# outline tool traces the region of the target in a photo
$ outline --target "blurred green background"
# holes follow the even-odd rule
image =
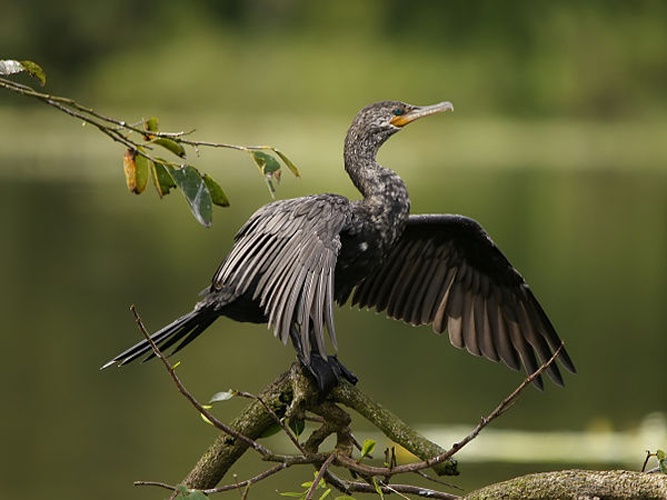
[[[0,58],[31,59],[41,63],[50,78],[46,89],[130,122],[158,115],[163,130],[197,130],[197,138],[239,144],[270,144],[283,150],[302,170],[301,180],[284,174],[279,198],[328,191],[357,196],[342,170],[341,149],[346,128],[358,109],[374,100],[399,99],[421,105],[451,99],[457,112],[411,125],[383,148],[380,161],[400,172],[411,190],[414,212],[462,212],[480,221],[528,281],[555,324],[580,370],[563,389],[531,390],[493,428],[555,433],[520,451],[525,463],[461,456],[461,476],[449,482],[467,489],[525,472],[570,467],[640,467],[645,450],[667,446],[663,425],[645,441],[641,429],[646,416],[667,411],[667,395],[661,385],[667,342],[667,98],[667,3],[661,1],[615,2],[476,1],[448,2],[258,0],[170,2],[4,1],[0,18]],[[205,150],[190,160],[215,176],[231,196],[232,208],[217,210],[212,230],[198,226],[177,194],[160,201],[152,192],[139,197],[126,192],[121,165],[123,149],[92,129],[43,105],[0,91],[0,246],[3,406],[1,432],[0,489],[7,498],[161,498],[164,492],[132,487],[133,479],[178,482],[215,435],[182,399],[157,363],[98,372],[99,365],[140,338],[127,307],[135,302],[151,330],[189,309],[228,249],[235,230],[258,207],[271,199],[248,156],[238,152]],[[336,314],[341,358],[361,377],[360,387],[415,426],[443,429],[455,424],[471,428],[520,382],[522,376],[454,349],[424,326],[418,329],[345,307]],[[202,400],[228,387],[257,392],[293,361],[292,349],[283,347],[261,326],[239,325],[223,319],[178,357],[185,384]],[[586,436],[636,437],[630,446],[593,449],[592,460],[572,451],[567,462],[548,462],[533,455],[555,446],[565,430]],[[310,470],[297,469],[257,489],[249,498],[271,498],[311,477]],[[236,470],[239,480],[266,466],[248,456]],[[221,418],[232,418],[243,405],[234,401],[218,409]],[[463,436],[460,430],[440,442],[445,447]],[[357,420],[358,438],[372,429]],[[477,443],[494,454],[483,433]]]

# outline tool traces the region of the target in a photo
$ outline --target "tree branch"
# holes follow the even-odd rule
[[[558,352],[536,372],[525,380],[511,395],[504,399],[488,417],[484,418],[472,432],[449,450],[444,450],[411,429],[394,414],[351,385],[344,383],[331,392],[330,399],[319,403],[319,395],[313,382],[304,373],[299,363],[294,363],[289,371],[282,374],[246,407],[238,418],[229,425],[221,427],[225,434],[218,437],[184,480],[184,484],[193,489],[209,490],[215,487],[233,464],[251,446],[261,451],[265,459],[280,462],[286,467],[297,464],[318,464],[322,476],[343,491],[366,491],[367,485],[336,480],[324,463],[337,464],[368,478],[375,477],[388,478],[400,473],[413,472],[431,467],[439,474],[451,474],[456,472],[455,462],[450,458],[467,443],[476,437],[482,429],[506,410],[526,386],[532,382],[557,356]],[[356,410],[363,416],[376,425],[390,438],[417,456],[425,457],[421,462],[387,467],[377,467],[364,464],[350,458],[352,447],[349,437],[350,417],[333,403],[341,403]],[[290,413],[311,411],[323,417],[322,426],[312,434],[304,447],[298,446],[301,456],[279,456],[272,454],[255,441],[270,427],[281,420]],[[166,358],[151,341],[137,313],[133,308],[138,325],[182,393],[203,414],[209,413],[185,389]],[[337,451],[326,456],[317,453],[319,445],[332,432],[338,433]],[[395,484],[385,491],[400,491]],[[431,490],[425,490],[431,498],[435,492]]]
[[[663,499],[667,498],[667,474],[651,474],[629,471],[600,471],[567,470],[562,471],[532,474],[490,485],[470,493],[461,500],[479,500],[493,498],[502,498],[506,500],[541,499],[584,500],[598,498],[603,498],[607,500],[634,500]]]

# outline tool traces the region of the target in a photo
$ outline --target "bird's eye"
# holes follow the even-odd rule
[[[393,108],[392,114],[396,116],[400,116],[404,114],[405,111],[401,108],[395,108],[394,110]]]

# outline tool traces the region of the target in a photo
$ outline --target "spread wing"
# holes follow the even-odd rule
[[[517,371],[523,363],[528,374],[536,371],[541,363],[547,361],[562,343],[543,309],[522,277],[514,268],[478,223],[470,218],[456,215],[417,215],[409,218],[405,232],[384,264],[356,288],[351,303],[387,312],[390,317],[415,325],[431,324],[436,333],[448,332],[451,343],[458,348],[466,348],[470,353],[495,361],[501,361]],[[564,347],[557,356],[562,365],[570,371],[576,370]],[[562,385],[563,379],[556,364],[552,363],[546,371],[556,383]],[[542,388],[542,380],[537,380],[537,385]]]
[[[259,303],[275,335],[286,343],[294,326],[300,335],[296,340],[305,359],[309,360],[312,343],[316,344],[322,356],[326,359],[324,325],[335,347],[336,342],[333,320],[334,290],[334,274],[338,253],[341,245],[339,235],[350,217],[350,203],[345,197],[334,195],[317,195],[298,199],[274,202],[259,209],[239,231],[233,248],[214,276],[210,293],[219,292],[237,297],[246,296]]]

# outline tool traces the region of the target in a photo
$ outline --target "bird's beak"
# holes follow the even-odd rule
[[[402,127],[413,121],[426,116],[446,111],[453,111],[454,108],[451,102],[445,101],[440,103],[428,106],[418,107],[402,115],[393,117],[390,121],[391,124],[397,127]]]

